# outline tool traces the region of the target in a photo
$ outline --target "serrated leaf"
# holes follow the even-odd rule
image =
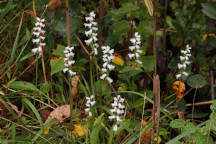
[[[65,68],[64,63],[64,61],[62,57],[55,57],[50,60],[51,71],[51,75],[52,75],[63,70]]]
[[[203,76],[199,74],[195,74],[197,75],[190,76],[187,80],[187,83],[190,87],[195,88],[200,88],[200,86],[204,86],[207,85],[207,82]]]
[[[154,57],[152,56],[143,56],[145,57],[141,57],[141,61],[143,62],[143,67],[145,72],[152,72],[153,71],[154,61]]]

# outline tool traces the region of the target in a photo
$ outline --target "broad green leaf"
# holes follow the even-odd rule
[[[125,74],[127,77],[131,77],[136,75],[142,72],[142,70],[140,69],[135,69],[131,67],[127,66],[123,68],[121,72]]]
[[[193,88],[200,88],[200,86],[204,86],[207,85],[207,82],[202,75],[198,74],[191,76],[186,80],[188,81],[186,81],[189,86]]]
[[[49,91],[52,87],[52,85],[47,82],[43,83],[42,84],[40,87],[40,90],[44,93],[48,93]]]
[[[52,75],[63,70],[65,68],[64,63],[64,61],[62,57],[54,57],[56,58],[52,58],[50,61],[51,71],[51,75]]]
[[[142,58],[141,56],[141,61],[144,63],[142,64],[145,72],[152,72],[153,71],[154,63],[154,57],[152,56],[143,56]]]
[[[15,81],[13,82],[9,84],[8,83],[8,87],[13,89],[21,91],[24,90],[33,91],[38,93],[42,93],[36,86],[31,83],[23,81]]]
[[[139,33],[143,33],[146,37],[146,35],[149,36],[153,34],[152,26],[152,22],[150,21],[144,21],[144,20],[140,22],[137,28],[137,30]]]
[[[203,7],[202,12],[210,18],[214,19],[215,21],[216,19],[216,7],[213,7],[215,6],[208,3],[204,4],[201,6]]]
[[[60,56],[64,57],[64,52],[63,52],[65,48],[65,46],[58,44],[56,49],[53,50],[52,54],[56,56]]]
[[[128,34],[126,33],[130,30],[131,26],[129,22],[125,20],[121,20],[121,21],[115,23],[114,26],[114,34],[119,35],[123,35]]]
[[[94,83],[95,91],[97,93],[102,97],[103,96],[110,96],[111,94],[111,90],[110,89],[103,80],[99,80]]]
[[[211,111],[214,112],[216,111],[216,102],[215,99],[210,107]]]
[[[170,127],[175,128],[183,128],[185,125],[185,121],[181,119],[176,119],[172,121],[171,120]]]

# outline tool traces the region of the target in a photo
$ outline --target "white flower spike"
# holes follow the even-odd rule
[[[88,112],[90,118],[92,115],[91,108],[95,105],[96,101],[95,100],[95,96],[93,95],[92,94],[89,98],[87,95],[86,99],[86,103],[85,106],[86,104],[85,112]]]
[[[185,72],[185,70],[187,66],[188,65],[192,62],[189,61],[189,59],[191,56],[191,50],[190,52],[191,48],[189,45],[186,45],[186,49],[185,50],[181,50],[181,54],[182,54],[180,57],[180,63],[178,63],[178,68],[180,71],[181,72],[176,75],[176,79],[180,79],[183,75],[187,77],[189,74],[190,73]]]
[[[70,66],[72,66],[75,62],[73,59],[75,55],[73,52],[74,48],[75,47],[68,47],[70,46],[64,48],[66,49],[63,51],[65,56],[64,60],[64,64],[65,68],[63,70],[64,74],[65,73],[68,71],[71,76],[77,75],[76,74],[76,72],[72,72],[74,71],[70,70]]]
[[[104,72],[100,77],[100,79],[104,80],[105,79],[110,83],[114,82],[113,81],[109,76],[108,74],[110,70],[111,71],[115,69],[115,66],[111,64],[112,59],[114,58],[113,53],[114,53],[114,49],[110,49],[110,47],[108,46],[102,46],[101,49],[102,47],[103,55],[103,63],[104,61],[102,69],[103,73]]]
[[[97,27],[97,23],[95,21],[96,14],[93,12],[91,12],[88,17],[85,17],[86,23],[84,23],[84,26],[89,29],[86,32],[85,30],[85,35],[90,39],[86,40],[85,41],[86,45],[91,46],[93,51],[94,51],[94,55],[97,55],[98,53],[97,49],[99,46],[97,43],[98,40],[97,35],[98,28]]]
[[[32,38],[32,43],[37,45],[38,47],[32,49],[32,52],[36,54],[36,52],[39,56],[40,59],[42,52],[42,47],[46,46],[46,43],[44,42],[45,38],[44,35],[45,31],[43,29],[45,26],[44,21],[45,23],[45,19],[42,19],[38,17],[36,17],[35,28],[34,26],[32,35],[36,37],[33,40]]]
[[[142,64],[143,63],[139,60],[140,56],[141,52],[142,54],[142,50],[140,49],[141,41],[141,37],[138,32],[135,32],[134,37],[135,38],[131,38],[130,41],[133,45],[131,46],[129,46],[130,53],[128,55],[129,59],[132,59],[130,60],[134,59],[138,64]]]
[[[122,115],[125,113],[125,107],[123,103],[124,102],[124,98],[123,98],[119,95],[116,96],[118,97],[114,97],[114,102],[110,105],[112,105],[112,109],[111,107],[110,112],[113,114],[107,118],[111,119],[109,120],[116,120],[117,122],[117,123],[122,121],[120,117]],[[114,131],[117,131],[118,127],[116,123],[113,128]]]

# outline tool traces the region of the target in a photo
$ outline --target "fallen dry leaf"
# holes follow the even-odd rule
[[[72,132],[74,134],[80,136],[82,136],[86,134],[86,128],[85,127],[78,124],[74,124],[74,126],[73,124],[74,128]]]
[[[78,75],[74,76],[73,75],[71,82],[71,87],[72,85],[71,91],[71,95],[73,98],[77,96],[79,92],[78,85],[80,78],[80,76],[76,76]]]
[[[183,98],[185,89],[186,89],[185,86],[184,82],[179,81],[175,81],[172,86],[173,89],[176,90],[177,95],[179,99]]]
[[[141,138],[144,143],[147,143],[149,141],[150,135],[150,131],[151,133],[150,127],[146,132],[142,134]],[[147,122],[144,120],[142,120],[141,123],[143,127],[143,129],[147,127]]]
[[[51,112],[45,122],[46,123],[55,118],[56,118],[59,123],[62,123],[66,118],[70,117],[70,106],[68,103],[67,105],[63,105],[59,107],[58,107]]]
[[[112,62],[118,65],[122,66],[124,63],[124,61],[121,56],[115,53],[114,55],[114,59],[113,57]]]

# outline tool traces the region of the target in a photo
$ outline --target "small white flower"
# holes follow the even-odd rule
[[[106,74],[102,74],[104,75],[100,76],[100,79],[104,80],[106,76]]]
[[[130,39],[131,43],[135,44],[136,43],[136,39],[134,38],[132,38]]]
[[[177,74],[176,77],[176,79],[179,79],[181,76],[181,74]]]
[[[91,111],[90,113],[89,111],[89,117],[93,116],[92,115]]]
[[[186,72],[184,71],[183,71],[182,74],[186,76],[190,75]]]
[[[110,83],[114,82],[113,81],[110,77],[106,77],[107,81]]]
[[[142,62],[140,60],[136,60],[136,61],[138,64],[142,64]]]
[[[113,130],[116,131],[117,131],[118,127],[117,125],[114,125]]]
[[[108,117],[110,120],[115,119],[115,116],[110,116]]]
[[[85,41],[86,45],[90,45],[93,40],[91,37],[90,39],[86,40]]]
[[[134,46],[129,46],[129,48],[131,51],[135,50],[136,47]]]
[[[129,53],[128,55],[131,60],[134,56],[135,58],[135,54]]]

